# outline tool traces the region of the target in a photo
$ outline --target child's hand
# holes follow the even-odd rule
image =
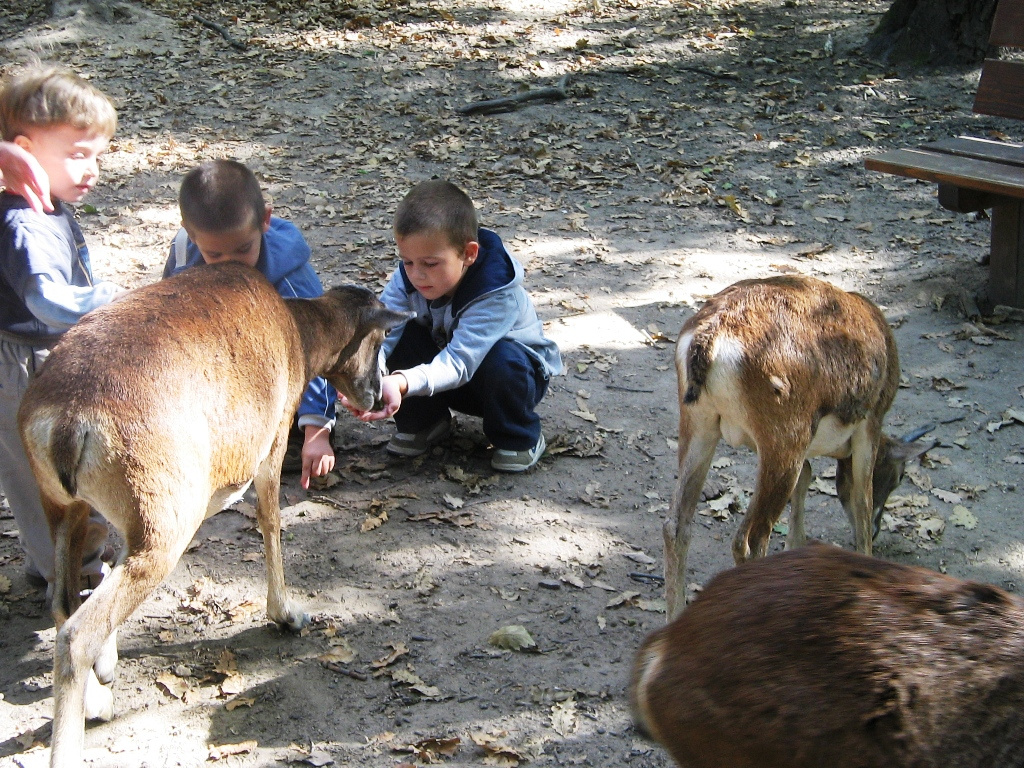
[[[366,422],[387,419],[399,410],[403,396],[407,389],[407,381],[401,373],[384,376],[381,381],[382,391],[381,399],[384,407],[376,411],[365,411],[354,408],[344,396],[340,395],[339,400],[343,406],[361,420]]]
[[[0,142],[0,179],[9,192],[22,196],[29,204],[32,210],[40,214],[54,210],[50,197],[49,181],[47,174],[34,156],[13,142]]]
[[[301,451],[302,468],[300,482],[302,489],[308,489],[311,477],[320,477],[330,472],[335,467],[335,457],[330,439],[330,429],[308,425],[304,427],[305,433],[304,441]]]

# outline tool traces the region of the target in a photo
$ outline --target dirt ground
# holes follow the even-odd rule
[[[816,276],[867,294],[884,308],[898,339],[904,379],[887,421],[894,434],[931,422],[940,444],[891,499],[876,554],[1015,589],[1024,584],[1024,531],[1017,496],[1024,437],[1019,325],[970,317],[973,295],[986,284],[989,221],[939,209],[934,186],[866,172],[862,159],[877,150],[960,134],[1019,139],[1021,127],[970,113],[978,69],[891,71],[857,53],[887,2],[647,0],[306,3],[107,3],[107,21],[70,5],[56,21],[43,18],[46,3],[23,0],[0,10],[3,61],[38,55],[74,66],[117,99],[122,120],[99,186],[80,210],[98,275],[133,286],[156,279],[177,224],[175,193],[182,174],[201,158],[236,156],[256,169],[276,208],[305,232],[325,284],[353,281],[379,288],[395,263],[389,227],[394,206],[412,183],[438,174],[461,182],[527,269],[529,287],[568,368],[539,407],[551,450],[535,470],[519,478],[493,474],[478,420],[460,417],[456,436],[419,461],[396,460],[382,449],[391,427],[339,419],[337,483],[306,494],[289,475],[283,490],[286,576],[315,619],[309,631],[292,638],[266,622],[261,541],[246,503],[208,520],[173,574],[122,628],[114,721],[87,729],[87,762],[98,768],[197,766],[484,764],[666,766],[670,760],[630,727],[625,689],[631,658],[645,633],[663,624],[661,526],[675,482],[676,399],[672,339],[700,301],[738,279],[791,272]],[[13,518],[0,511],[0,767],[45,765],[52,704],[50,674],[54,632],[42,594],[27,586]],[[753,487],[754,455],[721,446],[695,526],[689,591],[732,564],[729,544]],[[834,494],[833,462],[820,461],[809,504],[809,535],[852,548],[852,534]],[[570,98],[494,115],[461,115],[461,104],[556,84],[566,74]],[[492,633],[518,624],[536,644],[516,651],[491,644]],[[244,51],[193,17],[193,11],[223,26]]]

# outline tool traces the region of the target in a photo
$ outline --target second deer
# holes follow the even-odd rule
[[[792,503],[787,548],[804,544],[804,499],[811,480],[810,456],[827,456],[837,458],[837,490],[853,529],[857,550],[871,554],[874,523],[887,497],[902,481],[905,463],[933,446],[895,440],[882,433],[882,423],[898,388],[900,367],[894,335],[881,311],[865,297],[809,277],[784,276],[738,282],[715,295],[682,327],[676,349],[680,418],[679,423],[678,480],[670,514],[664,525],[667,612],[670,619],[685,608],[686,559],[690,538],[689,528],[719,439],[755,450],[758,456],[756,487],[732,546],[735,562],[766,555],[771,531],[789,499]]]
[[[1018,768],[1024,764],[1024,600],[994,586],[956,579],[919,567],[891,563],[818,542],[805,547],[754,561],[718,574],[678,619],[649,635],[636,657],[630,689],[635,725],[662,745],[684,768]]]

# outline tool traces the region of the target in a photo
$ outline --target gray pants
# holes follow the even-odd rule
[[[49,354],[47,349],[0,339],[0,491],[6,497],[18,527],[21,541],[27,557],[26,569],[52,582],[55,574],[54,547],[48,522],[41,504],[39,489],[31,470],[17,427],[17,411],[30,379]],[[83,576],[100,573],[102,564],[100,558],[106,540],[100,542],[99,549],[84,553]],[[106,527],[104,519],[94,511],[91,518]]]

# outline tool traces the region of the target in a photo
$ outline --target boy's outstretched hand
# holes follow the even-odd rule
[[[305,435],[301,453],[302,466],[300,482],[302,488],[308,490],[311,477],[319,477],[327,474],[334,468],[336,459],[330,440],[330,429],[308,425],[304,429]]]
[[[339,395],[339,400],[343,406],[359,419],[366,422],[387,419],[399,410],[404,395],[407,390],[407,381],[400,372],[382,377],[381,382],[382,392],[381,399],[383,404],[381,410],[371,411],[361,410],[353,407],[343,395]]]

